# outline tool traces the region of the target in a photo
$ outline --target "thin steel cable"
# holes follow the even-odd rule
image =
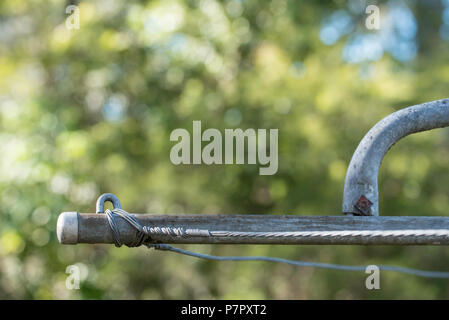
[[[114,242],[116,247],[121,247],[122,245],[122,243],[120,239],[120,233],[115,221],[113,214],[108,208],[105,212],[109,224],[113,235]]]
[[[259,256],[217,256],[199,253],[170,246],[166,244],[144,244],[148,247],[157,250],[169,251],[198,258],[210,260],[223,261],[264,261],[282,263],[297,266],[322,268],[349,271],[365,271],[368,266],[354,266],[335,264],[300,261],[286,259],[273,257]],[[381,270],[397,272],[429,278],[442,278],[449,279],[449,272],[428,271],[387,265],[375,265]]]
[[[312,262],[298,261],[274,257],[256,256],[217,256],[198,253],[178,248],[173,247],[167,244],[157,244],[151,243],[153,236],[185,237],[190,236],[220,236],[243,237],[261,236],[298,237],[349,236],[397,237],[410,236],[440,236],[445,237],[449,236],[449,230],[445,229],[433,230],[409,230],[373,231],[322,231],[300,232],[244,232],[214,231],[194,229],[185,229],[181,227],[152,227],[142,226],[137,219],[122,209],[117,208],[110,211],[109,209],[105,211],[110,225],[116,247],[122,245],[117,225],[115,222],[114,215],[118,215],[132,225],[137,230],[135,240],[126,246],[139,246],[143,244],[149,248],[153,248],[156,250],[168,251],[203,259],[221,261],[262,261],[282,263],[297,266],[322,268],[349,271],[365,271],[368,266],[354,266]],[[449,272],[428,271],[387,265],[375,265],[381,270],[403,273],[422,277],[431,278],[449,279]]]
[[[282,232],[245,232],[223,231],[210,231],[210,236],[221,237],[244,237],[267,238],[275,237],[276,238],[281,237],[286,238],[293,237],[297,238],[320,237],[395,237],[395,238],[415,236],[428,237],[442,237],[444,238],[449,237],[449,229],[430,229],[432,230],[415,229],[411,230],[349,230],[327,231],[304,231]]]

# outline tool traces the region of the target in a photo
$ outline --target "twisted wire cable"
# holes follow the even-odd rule
[[[133,247],[144,245],[155,250],[170,251],[176,253],[203,259],[219,261],[262,261],[282,263],[296,266],[321,268],[338,270],[353,271],[365,271],[368,266],[356,266],[311,262],[290,260],[281,258],[260,256],[217,256],[198,253],[178,248],[173,247],[167,244],[158,244],[152,243],[155,236],[164,237],[212,236],[217,237],[335,237],[352,237],[356,236],[369,237],[402,237],[411,236],[432,237],[436,236],[441,237],[449,237],[449,230],[445,229],[427,230],[402,230],[380,231],[376,230],[336,231],[309,231],[287,232],[243,232],[221,231],[213,231],[198,229],[185,229],[181,227],[154,227],[142,226],[137,219],[119,207],[112,210],[105,210],[112,233],[115,245],[118,247],[122,246],[120,235],[114,216],[116,215],[122,218],[136,229],[136,235],[134,241],[126,246]],[[432,278],[449,279],[449,272],[428,271],[388,265],[376,265],[380,270],[391,271],[423,277]]]
[[[157,226],[153,227],[143,226],[139,223],[135,217],[131,215],[123,209],[116,208],[111,211],[106,209],[108,220],[114,235],[115,240],[121,242],[115,237],[119,237],[119,231],[113,219],[113,212],[124,219],[140,232],[147,236],[141,239],[146,240],[156,237],[186,237],[190,236],[199,237],[226,237],[245,238],[249,237],[256,238],[287,238],[332,237],[378,237],[383,238],[387,237],[391,238],[412,237],[434,237],[449,238],[449,229],[426,229],[396,230],[353,230],[321,231],[298,231],[276,232],[217,231],[211,231],[203,229],[185,229],[181,227]],[[135,241],[138,245],[140,241]]]
[[[414,236],[427,237],[440,237],[445,238],[449,237],[449,230],[445,229],[435,229],[429,230],[416,229],[412,230],[353,230],[331,231],[306,231],[284,232],[244,232],[222,231],[210,231],[210,236],[223,237],[247,237],[264,238],[279,237],[286,238],[293,237],[297,238],[318,237],[392,237],[397,238]]]

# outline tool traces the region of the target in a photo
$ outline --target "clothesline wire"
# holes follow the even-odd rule
[[[217,256],[199,253],[171,246],[167,244],[145,244],[147,247],[159,250],[169,251],[184,255],[190,256],[203,259],[221,261],[262,261],[282,263],[296,266],[307,267],[311,267],[329,269],[349,271],[366,271],[368,265],[353,266],[347,265],[323,263],[302,261],[292,260],[274,257],[258,256]],[[380,270],[398,272],[428,278],[440,278],[449,279],[449,272],[428,271],[388,265],[376,265]]]
[[[118,247],[122,246],[119,231],[114,217],[119,216],[125,220],[137,230],[135,240],[127,246],[133,247],[143,245],[156,250],[168,251],[197,258],[218,261],[260,261],[282,263],[303,267],[310,267],[339,270],[348,271],[362,271],[366,272],[368,266],[361,265],[357,266],[292,260],[274,257],[260,256],[218,256],[199,253],[171,246],[167,244],[156,244],[151,242],[151,237],[156,235],[169,236],[180,236],[184,237],[188,235],[183,228],[165,227],[152,227],[142,226],[134,217],[124,210],[116,207],[112,211],[108,209],[105,211],[112,233],[115,244]],[[432,278],[449,279],[449,272],[429,271],[389,265],[376,265],[380,270],[396,272],[428,278]],[[213,231],[203,230],[195,230],[195,232],[203,235],[213,234]],[[388,236],[400,236],[402,235],[389,232],[384,234]],[[222,234],[238,236],[240,233],[226,232]],[[425,236],[426,230],[417,230]],[[251,233],[245,233],[245,236],[251,236]],[[294,236],[290,231],[287,235]],[[257,234],[253,236],[261,236]]]

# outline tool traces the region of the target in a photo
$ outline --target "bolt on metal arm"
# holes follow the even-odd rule
[[[380,121],[365,135],[354,153],[348,168],[345,180],[342,209],[344,214],[350,214],[370,216],[379,216],[378,193],[378,173],[381,162],[387,151],[400,139],[410,134],[433,129],[449,126],[449,98],[435,101],[409,107],[398,111],[391,114]]]

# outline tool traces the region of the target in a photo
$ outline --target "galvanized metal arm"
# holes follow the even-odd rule
[[[356,150],[349,165],[344,186],[343,212],[355,215],[365,215],[373,217],[341,216],[247,215],[178,215],[130,214],[122,209],[119,199],[112,194],[105,194],[99,197],[95,214],[82,214],[75,212],[64,212],[58,217],[57,232],[59,241],[64,244],[91,243],[113,243],[119,246],[123,244],[130,246],[177,243],[266,244],[308,244],[407,245],[449,245],[449,217],[379,217],[377,176],[381,162],[385,154],[395,142],[409,134],[440,127],[449,126],[449,98],[410,107],[396,112],[383,119],[372,128],[363,139]],[[114,209],[105,209],[104,203],[108,201],[112,202]]]
[[[383,158],[387,151],[400,139],[410,134],[433,129],[449,126],[449,99],[443,99],[409,107],[395,112],[378,122],[364,137],[358,146],[352,158],[348,168],[345,181],[342,210],[346,214],[373,216],[379,216],[378,191],[378,171]]]
[[[334,245],[449,245],[449,217],[403,217],[388,216],[382,217],[319,216],[275,215],[194,215],[132,214],[135,219],[142,225],[152,229],[166,231],[151,235],[151,243],[189,244],[275,244]],[[106,214],[64,212],[59,216],[57,226],[57,234],[60,244],[73,244],[88,243],[92,244],[103,243],[111,244],[115,243],[114,236],[107,218]],[[116,217],[115,222],[122,243],[129,246],[134,246],[137,234],[136,229],[129,223],[123,219]],[[180,230],[179,235],[171,232],[176,229]]]

